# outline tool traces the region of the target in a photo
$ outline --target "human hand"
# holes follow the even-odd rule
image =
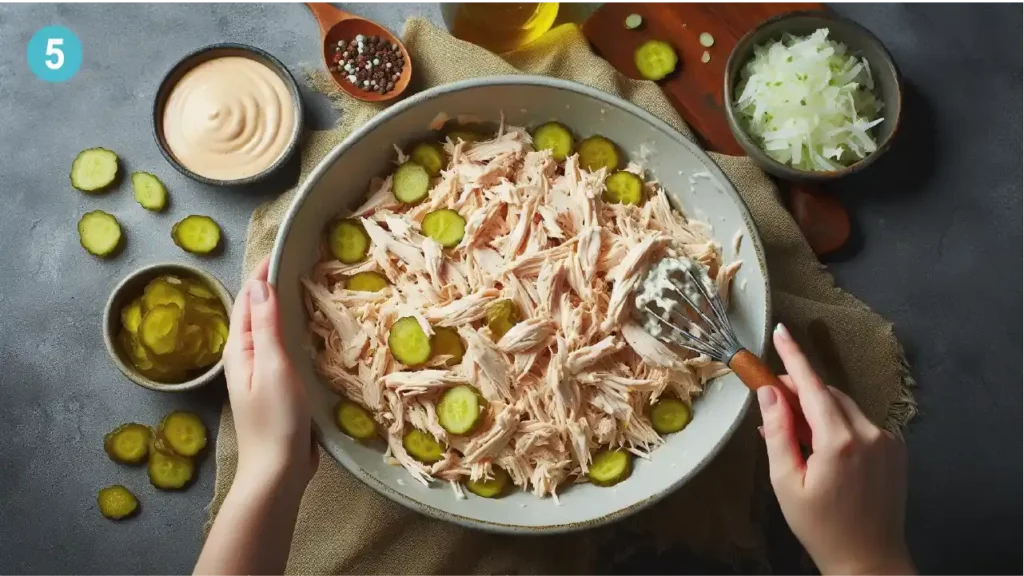
[[[258,265],[239,293],[233,308],[229,335],[224,352],[225,374],[238,442],[239,457],[236,478],[251,479],[257,482],[279,481],[303,490],[317,468],[319,452],[311,434],[311,418],[305,391],[284,350],[280,332],[276,291],[267,281],[269,257]]]
[[[789,374],[780,378],[797,396],[811,431],[812,453],[805,461],[795,434],[792,409],[773,387],[759,388],[758,395],[770,467],[771,481],[786,521],[824,574],[902,574],[915,572],[905,544],[904,527],[906,488],[906,452],[902,441],[871,423],[851,398],[837,389],[824,385],[784,326],[779,323],[774,334],[775,346]]]

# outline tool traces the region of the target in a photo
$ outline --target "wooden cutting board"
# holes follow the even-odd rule
[[[749,3],[714,4],[682,3],[608,3],[599,8],[584,22],[582,29],[595,51],[622,73],[632,78],[641,78],[632,59],[636,48],[648,39],[656,38],[672,43],[680,56],[678,70],[660,83],[668,99],[709,150],[732,155],[743,155],[743,151],[732,136],[723,109],[722,88],[726,62],[731,51],[741,37],[768,17],[799,10],[825,10],[824,4],[778,3],[753,4]],[[789,196],[789,207],[812,247],[819,255],[838,250],[849,237],[849,218],[844,207],[833,197],[810,185],[780,183]],[[642,16],[643,22],[639,29],[629,30],[624,27],[625,18],[634,13]],[[699,35],[705,31],[714,37],[714,46],[705,49],[699,42]],[[711,61],[702,64],[701,57],[706,49]]]

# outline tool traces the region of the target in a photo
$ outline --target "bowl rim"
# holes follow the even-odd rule
[[[224,187],[235,187],[248,185],[267,180],[291,159],[298,147],[303,129],[303,108],[299,86],[289,69],[277,58],[268,52],[252,45],[234,42],[219,42],[200,47],[187,53],[173,64],[162,77],[153,99],[152,112],[152,133],[158,148],[166,160],[179,172],[192,179],[205,184]],[[266,65],[280,77],[287,87],[292,97],[295,116],[295,123],[287,146],[277,160],[262,171],[254,175],[243,178],[228,180],[210,178],[199,174],[182,165],[168,149],[162,135],[162,113],[174,84],[170,81],[180,71],[184,72],[207,60],[198,61],[204,55],[219,50],[235,50],[251,53],[256,61]]]
[[[392,118],[426,101],[451,93],[473,88],[499,86],[537,86],[573,92],[594,98],[605,105],[620,108],[659,130],[695,155],[710,173],[729,186],[725,192],[734,198],[749,235],[765,284],[765,321],[762,331],[763,346],[750,348],[759,357],[770,345],[772,317],[771,286],[762,241],[749,209],[733,183],[715,162],[696,144],[666,122],[634,104],[616,96],[576,82],[536,75],[500,75],[467,79],[434,87],[409,97],[376,115],[354,131],[324,156],[298,189],[283,218],[272,248],[267,281],[275,286],[278,282],[284,243],[299,210],[324,175],[343,154],[365,136]],[[566,533],[588,529],[618,521],[650,506],[677,490],[695,476],[718,455],[744,421],[752,400],[752,395],[747,393],[736,417],[725,432],[697,465],[682,474],[664,490],[650,494],[631,505],[597,518],[573,523],[539,526],[528,526],[491,522],[468,517],[441,509],[413,499],[395,491],[375,477],[358,467],[350,467],[324,442],[324,433],[314,419],[312,427],[318,442],[335,461],[376,492],[405,507],[431,517],[471,528],[512,535],[533,535]]]
[[[165,383],[152,380],[140,374],[122,360],[118,352],[112,327],[120,325],[120,312],[114,308],[118,298],[134,280],[147,275],[154,275],[160,271],[175,272],[182,275],[197,277],[213,289],[229,314],[233,306],[233,298],[230,292],[216,276],[196,266],[187,263],[167,261],[146,265],[132,271],[117,283],[111,291],[104,308],[102,319],[102,331],[106,350],[113,363],[123,375],[137,385],[151,390],[163,392],[182,392],[197,389],[209,383],[223,371],[223,358],[204,372],[189,380],[179,383]]]
[[[739,39],[729,54],[723,76],[723,106],[729,127],[738,144],[767,171],[784,179],[824,182],[862,171],[873,163],[890,148],[895,137],[899,131],[902,114],[903,86],[902,76],[894,59],[884,44],[874,33],[854,20],[823,10],[801,10],[776,15],[765,19]],[[826,171],[813,171],[801,170],[780,162],[765,153],[741,125],[735,111],[733,90],[742,65],[738,60],[740,50],[746,51],[753,41],[753,37],[767,27],[798,18],[818,19],[826,28],[829,23],[838,23],[850,27],[879,49],[884,61],[886,73],[896,79],[896,99],[894,103],[885,102],[886,107],[895,107],[895,118],[892,131],[878,145],[876,150],[865,158],[838,170]],[[877,77],[878,67],[873,65]]]

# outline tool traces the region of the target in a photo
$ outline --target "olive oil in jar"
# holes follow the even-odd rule
[[[455,37],[478,45],[497,53],[501,53],[517,49],[532,42],[552,28],[558,14],[559,3],[458,3],[450,6],[449,27]]]

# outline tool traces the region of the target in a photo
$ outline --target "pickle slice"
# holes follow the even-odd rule
[[[116,181],[118,170],[118,157],[115,152],[102,148],[92,148],[81,151],[73,161],[70,173],[70,179],[73,187],[83,192],[92,193],[101,192]]]
[[[537,127],[533,134],[533,141],[535,149],[540,150],[546,149],[551,151],[553,159],[557,161],[563,161],[572,153],[575,143],[572,133],[563,125],[557,122],[549,122]]]
[[[634,62],[641,76],[645,79],[655,81],[660,80],[675,70],[678,62],[678,57],[674,48],[666,42],[652,39],[643,43],[634,53]]]
[[[151,440],[151,431],[149,427],[138,423],[128,423],[122,425],[104,436],[104,450],[113,461],[124,464],[138,464],[145,460],[148,453]]]
[[[606,178],[605,183],[605,189],[603,196],[603,201],[614,203],[640,205],[643,200],[643,180],[635,174],[625,171],[617,171]]]
[[[444,449],[442,445],[431,435],[419,429],[412,428],[402,438],[403,446],[409,454],[419,461],[426,464],[434,463],[439,461],[443,458]]]
[[[221,230],[218,224],[211,217],[200,215],[190,215],[172,226],[171,236],[175,244],[187,252],[200,255],[208,254],[217,248],[220,242]]]
[[[164,355],[172,353],[176,349],[182,314],[180,309],[173,305],[157,305],[148,311],[143,318],[139,328],[139,338],[142,344],[150,351],[158,355]]]
[[[176,454],[189,457],[197,455],[207,444],[207,430],[200,418],[195,413],[180,411],[175,411],[166,415],[159,425],[159,434]]]
[[[467,130],[454,130],[449,132],[447,136],[452,142],[457,144],[460,140],[470,144],[479,142],[483,140],[483,136],[474,132]]]
[[[150,455],[148,466],[148,473],[151,484],[155,487],[162,490],[176,490],[184,488],[192,480],[194,473],[194,461],[190,458],[170,453],[164,450],[152,449]]]
[[[424,216],[421,225],[422,230],[425,235],[435,240],[443,246],[449,248],[459,245],[465,234],[466,221],[457,211],[449,209],[441,209],[429,213]]]
[[[369,292],[378,292],[386,288],[389,284],[387,278],[383,275],[377,272],[371,271],[366,271],[355,274],[346,281],[345,288],[352,291]]]
[[[580,142],[578,149],[580,165],[587,170],[593,172],[603,168],[610,172],[615,170],[619,167],[621,160],[617,146],[610,140],[601,136],[592,136]]]
[[[397,320],[390,329],[388,339],[388,346],[395,359],[407,366],[416,366],[424,363],[429,359],[431,351],[430,341],[417,320],[412,317],[404,317]]]
[[[410,154],[410,159],[424,168],[431,177],[435,177],[439,175],[445,164],[445,155],[443,149],[438,143],[421,143],[414,147]]]
[[[650,415],[652,426],[659,434],[668,434],[680,431],[691,421],[691,410],[685,403],[676,398],[662,398],[652,407]]]
[[[614,450],[603,450],[594,456],[588,472],[588,476],[592,483],[599,486],[611,486],[628,478],[631,473],[631,454],[625,450],[618,449]]]
[[[119,520],[130,516],[135,513],[138,508],[138,500],[129,490],[122,485],[113,485],[102,489],[98,492],[97,503],[100,511],[103,516],[112,520]]]
[[[162,182],[154,175],[146,172],[136,172],[131,175],[131,180],[133,188],[135,200],[145,209],[153,211],[162,211],[166,205],[167,195],[166,189]]]
[[[218,299],[215,293],[209,288],[201,282],[197,280],[185,279],[183,282],[186,292],[193,297],[205,300],[216,300]]]
[[[446,363],[446,366],[454,366],[460,363],[466,351],[464,343],[456,330],[448,327],[434,327],[434,333],[431,337],[430,341],[431,349],[431,358],[446,355],[452,356]]]
[[[186,300],[185,293],[179,288],[180,282],[177,286],[170,281],[171,277],[159,277],[149,282],[144,289],[141,304],[141,311],[145,313],[157,306],[163,305],[168,306],[174,306],[183,312],[186,310]]]
[[[428,196],[430,184],[430,176],[426,168],[414,162],[406,162],[398,167],[393,178],[393,192],[397,200],[408,204],[417,203]]]
[[[448,432],[454,434],[466,434],[474,428],[480,419],[480,402],[475,390],[467,385],[458,385],[446,391],[437,405],[437,415],[439,424]]]
[[[365,259],[369,251],[370,239],[361,222],[351,219],[347,219],[336,223],[329,232],[328,243],[333,256],[343,263],[348,264],[358,263]]]
[[[505,470],[495,466],[491,468],[493,478],[489,480],[470,480],[466,482],[466,486],[469,491],[479,496],[486,498],[496,498],[501,497],[504,493],[511,480],[508,474]]]
[[[516,324],[521,321],[521,317],[519,309],[516,303],[509,299],[494,301],[487,310],[487,323],[495,340],[499,340],[506,333]]]
[[[114,216],[101,210],[97,210],[86,213],[82,216],[77,225],[80,238],[80,243],[89,253],[99,257],[105,257],[114,253],[120,244],[122,236],[121,227]]]
[[[142,298],[140,297],[133,300],[121,310],[121,323],[124,329],[132,335],[137,334],[139,325],[141,324],[142,316]]]
[[[338,405],[336,411],[336,421],[339,427],[344,433],[357,440],[364,440],[372,438],[377,434],[376,424],[371,415],[359,405],[347,400],[342,400]]]

